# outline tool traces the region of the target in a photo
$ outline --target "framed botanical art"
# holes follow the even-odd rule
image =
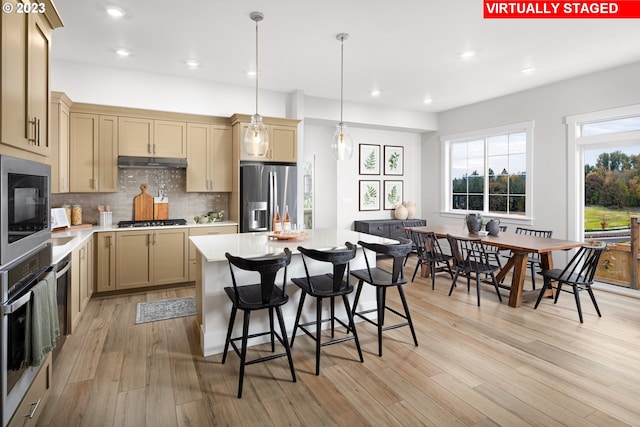
[[[391,210],[401,204],[403,199],[403,181],[389,180],[384,180],[384,189],[383,193],[384,201],[384,210]]]
[[[369,211],[380,210],[380,180],[359,180],[359,211]]]
[[[392,146],[384,145],[384,174],[387,175],[400,175],[400,176],[404,174],[404,147],[400,146]]]
[[[359,175],[380,175],[380,145],[366,144],[359,144]]]

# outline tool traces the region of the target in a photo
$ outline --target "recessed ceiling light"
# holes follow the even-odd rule
[[[246,75],[251,78],[255,78],[257,75],[256,71],[254,70],[249,70],[251,71],[247,71]]]
[[[116,18],[120,18],[124,16],[126,14],[125,13],[122,9],[115,7],[108,7],[106,10],[107,13],[112,17]]]
[[[424,104],[431,104],[432,102],[432,98],[430,97],[426,97],[423,101]]]
[[[195,60],[187,60],[186,63],[188,67],[194,69],[199,67],[200,65],[199,61]]]
[[[372,97],[376,97],[380,96],[381,93],[380,90],[375,89],[371,91],[370,94]]]
[[[476,52],[472,50],[469,50],[465,51],[459,55],[461,59],[469,59],[476,55]]]
[[[124,57],[130,56],[131,53],[127,50],[125,49],[117,49],[116,52],[119,56]]]
[[[535,67],[526,67],[528,68],[524,68],[520,71],[524,74],[526,74],[533,73],[535,71]]]

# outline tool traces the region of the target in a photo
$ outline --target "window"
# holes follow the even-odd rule
[[[529,122],[508,126],[484,130],[461,135],[452,135],[442,138],[444,145],[445,169],[447,173],[445,211],[454,212],[479,211],[487,214],[522,217],[527,216],[530,211],[530,190],[531,186],[529,170],[530,170],[530,147],[532,136],[533,122]]]

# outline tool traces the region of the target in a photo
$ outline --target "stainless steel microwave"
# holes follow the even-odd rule
[[[50,191],[51,169],[50,165],[23,159],[2,155],[0,161],[0,265],[4,265],[32,251],[48,240],[51,236],[50,219]]]

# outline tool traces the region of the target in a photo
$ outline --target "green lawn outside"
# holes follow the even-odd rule
[[[640,215],[640,210],[636,208],[632,209],[611,209],[600,206],[587,206],[584,210],[584,223],[585,231],[602,229],[601,223],[604,217],[606,224],[606,229],[612,229],[628,227],[632,215]]]

